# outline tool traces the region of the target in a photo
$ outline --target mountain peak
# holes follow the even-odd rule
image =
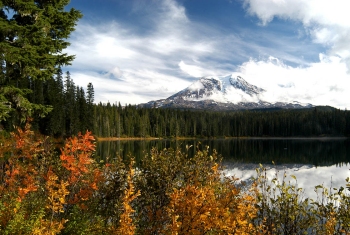
[[[259,101],[258,95],[266,91],[265,90],[249,83],[239,76],[236,77],[232,75],[227,76],[217,77],[203,77],[193,83],[187,88],[168,98],[179,97],[183,99],[195,101],[204,100],[212,100],[217,102],[228,103],[236,103],[242,101]]]
[[[228,75],[230,76],[212,77],[203,77],[194,82],[188,87],[171,96],[166,99],[149,102],[140,106],[147,107],[159,107],[200,109],[223,110],[256,109],[275,108],[303,108],[313,106],[309,104],[303,105],[299,103],[286,103],[282,102],[272,103],[267,102],[260,99],[260,95],[266,91],[263,89],[249,83],[240,76]]]
[[[239,76],[235,77],[231,76],[230,78],[230,82],[232,86],[243,91],[251,96],[261,94],[259,93],[265,92],[265,90],[254,85],[250,84],[243,79],[243,78]]]

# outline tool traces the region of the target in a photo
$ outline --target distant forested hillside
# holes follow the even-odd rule
[[[100,137],[206,137],[233,137],[256,136],[261,137],[318,136],[350,136],[350,112],[336,109],[329,107],[317,107],[309,109],[291,110],[253,111],[218,112],[204,111],[195,111],[171,109],[153,109],[139,108],[135,106],[129,106],[124,107],[108,103],[107,105],[100,104],[94,106],[94,120],[93,133]]]

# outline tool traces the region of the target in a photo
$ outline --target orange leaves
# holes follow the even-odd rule
[[[325,224],[326,232],[327,235],[335,234],[337,224],[336,217],[335,219],[336,213],[333,211],[329,213],[327,220]]]
[[[17,128],[17,129],[16,133],[11,133],[12,136],[15,141],[15,149],[18,151],[13,151],[14,149],[11,150],[16,153],[20,157],[30,159],[35,159],[39,153],[44,151],[43,147],[42,147],[44,140],[35,137],[34,132],[30,130],[30,125],[31,124],[27,123],[24,129]]]
[[[320,234],[348,233],[349,207],[350,197],[346,194],[337,194],[339,207],[333,207],[333,204],[313,206],[314,210],[309,213],[310,205],[305,203],[305,207],[286,207],[293,197],[280,197],[278,213],[261,213],[262,207],[261,195],[254,182],[250,190],[237,185],[237,178],[223,178],[220,171],[220,165],[216,163],[216,152],[211,156],[205,151],[199,151],[194,157],[189,159],[179,151],[165,150],[159,152],[153,149],[150,156],[145,157],[146,161],[138,169],[136,175],[132,163],[128,169],[121,160],[100,166],[93,159],[94,139],[90,132],[69,139],[63,148],[59,158],[56,152],[48,150],[41,140],[35,140],[33,132],[28,129],[20,130],[9,139],[2,140],[0,151],[0,234],[124,234],[128,235],[137,234],[281,234],[295,234],[291,232],[278,232],[277,228],[287,224],[279,219],[281,212],[285,211],[291,216],[289,208],[299,210],[305,208],[309,211],[298,219],[308,226],[317,227]],[[294,196],[290,193],[291,186],[277,185],[287,195]],[[293,216],[294,226],[299,227],[300,223]],[[306,221],[307,216],[315,216],[311,220]],[[316,225],[308,225],[313,221]],[[260,213],[256,212],[259,207]],[[333,198],[333,194],[328,197]]]
[[[172,234],[203,234],[208,232],[213,229],[216,225],[216,214],[217,206],[215,202],[215,196],[212,189],[211,191],[209,187],[202,187],[200,188],[193,185],[188,185],[184,188],[179,190],[175,190],[170,196],[171,200],[169,210],[172,220],[172,226],[171,230]]]
[[[79,178],[83,174],[89,172],[88,166],[94,162],[90,157],[92,152],[96,148],[92,142],[94,138],[91,134],[91,132],[86,132],[85,136],[79,133],[78,137],[69,138],[63,149],[61,149],[62,152],[60,158],[63,162],[62,164],[66,169],[70,171],[71,175],[70,176],[70,182],[75,183]]]
[[[71,204],[75,204],[84,201],[88,200],[92,195],[94,191],[98,190],[97,184],[102,180],[102,173],[100,169],[94,165],[94,161],[91,157],[94,150],[95,151],[94,138],[88,130],[83,136],[80,132],[77,137],[73,137],[68,139],[65,145],[61,150],[60,158],[62,162],[62,166],[69,171],[68,182],[72,187],[71,193],[73,194],[68,202]],[[82,203],[80,208],[85,208]]]
[[[62,154],[59,159],[51,145],[35,136],[28,123],[24,129],[18,129],[16,133],[12,133],[10,138],[1,140],[0,147],[0,229],[0,233],[13,234],[59,234],[64,228],[67,221],[64,217],[70,214],[69,210],[73,208],[68,206],[69,202],[78,203],[79,208],[90,207],[89,203],[94,191],[98,190],[98,185],[102,178],[102,173],[91,157],[95,147],[93,143],[94,139],[90,132],[68,140],[66,145],[62,149]]]
[[[13,193],[19,202],[29,193],[37,190],[38,186],[38,180],[37,157],[42,151],[41,147],[43,141],[34,139],[34,133],[30,129],[30,125],[26,123],[25,130],[17,129],[17,133],[11,133],[12,138],[8,139],[5,143],[1,143],[6,147],[0,150],[0,157],[6,157],[3,166],[0,170],[2,185],[0,193]]]
[[[16,133],[11,133],[11,137],[1,142],[1,146],[5,147],[0,149],[1,164],[0,171],[0,211],[0,234],[4,231],[8,234],[20,234],[22,233],[21,229],[30,227],[30,217],[40,218],[39,213],[40,207],[36,208],[35,204],[40,202],[36,201],[35,195],[40,195],[42,191],[40,186],[42,181],[41,167],[45,165],[41,162],[40,162],[44,155],[43,142],[40,138],[36,138],[30,129],[30,125],[27,123],[24,129],[17,129]]]
[[[130,205],[133,200],[139,196],[140,196],[140,191],[139,191],[135,193],[135,190],[133,182],[134,170],[132,167],[132,163],[130,169],[127,179],[128,188],[126,189],[124,193],[123,202],[122,202],[124,210],[120,218],[120,226],[117,231],[119,235],[120,234],[127,235],[131,235],[135,234],[136,227],[133,223],[132,216],[135,211]]]

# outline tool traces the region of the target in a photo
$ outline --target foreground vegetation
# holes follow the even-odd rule
[[[302,197],[302,189],[296,187],[296,183],[286,181],[286,176],[281,179],[267,179],[263,168],[258,169],[257,177],[250,184],[245,184],[238,179],[222,177],[220,159],[215,151],[211,156],[207,150],[198,150],[193,158],[188,158],[186,154],[178,150],[166,149],[160,151],[156,149],[145,155],[140,164],[136,168],[131,157],[127,159],[109,159],[105,162],[94,162],[94,139],[90,132],[69,139],[59,151],[51,144],[49,139],[34,135],[27,124],[25,129],[19,129],[8,138],[1,139],[0,160],[0,234],[7,234],[307,234],[350,234],[350,197],[347,192],[350,188],[349,179],[344,187],[330,192],[321,186],[315,186],[320,195],[316,201]]]

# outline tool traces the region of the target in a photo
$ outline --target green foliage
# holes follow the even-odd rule
[[[104,104],[100,103],[94,106],[94,125],[93,130],[95,134],[100,137],[117,137],[121,136],[136,137],[144,137],[148,136],[169,138],[182,137],[217,137],[221,136],[232,137],[246,137],[250,136],[259,137],[263,137],[320,136],[350,136],[350,111],[343,111],[335,109],[326,110],[317,108],[297,110],[257,111],[242,111],[222,112],[196,111],[169,109],[150,109],[131,106],[126,106],[122,108],[116,104]]]
[[[236,186],[236,179],[226,179],[222,181],[221,177],[218,171],[221,167],[216,163],[221,162],[215,149],[212,155],[209,154],[208,148],[201,150],[197,149],[196,154],[191,159],[184,153],[178,150],[168,149],[160,150],[154,149],[143,158],[136,176],[135,189],[140,191],[141,195],[134,200],[134,207],[136,211],[135,219],[137,222],[137,234],[174,234],[176,230],[180,234],[192,234],[187,228],[191,227],[191,231],[194,230],[200,231],[200,226],[203,231],[215,231],[215,228],[221,231],[241,231],[238,227],[249,229],[245,225],[249,225],[250,219],[254,214],[254,209],[250,208],[254,199],[240,193]],[[184,221],[193,221],[192,226]],[[207,225],[198,226],[204,223],[205,216]],[[238,221],[244,221],[245,226]],[[245,213],[249,213],[248,220]],[[193,209],[193,213],[188,212]]]
[[[122,212],[122,199],[127,186],[126,184],[127,180],[128,171],[130,170],[124,163],[121,158],[116,158],[118,159],[108,160],[105,165],[103,173],[104,179],[99,185],[99,192],[96,196],[94,202],[96,205],[96,215],[101,216],[105,220],[105,225],[109,225],[115,227],[119,225],[120,216]]]
[[[25,96],[33,91],[26,89],[21,89],[10,86],[6,87],[0,88],[0,121],[5,121],[11,117],[12,123],[14,125],[19,125],[25,123],[29,117],[33,117],[37,116],[39,117],[43,117],[52,110],[52,107],[39,104],[34,104],[30,102]]]
[[[257,206],[259,210],[255,223],[262,225],[262,231],[266,234],[349,234],[350,230],[350,213],[349,209],[350,203],[350,196],[342,186],[339,190],[335,188],[329,190],[322,185],[316,185],[315,190],[318,196],[316,200],[303,197],[303,189],[297,187],[297,180],[295,176],[289,175],[295,182],[287,181],[288,176],[284,173],[280,180],[276,171],[275,178],[268,179],[266,173],[266,169],[261,166],[257,171],[258,175],[257,179],[259,192]]]
[[[319,221],[318,226],[315,230],[315,234],[350,234],[350,195],[344,187],[336,188],[331,188],[327,189],[322,185],[315,186],[315,191],[318,195],[317,200],[311,200],[312,207],[311,208],[313,212]],[[330,231],[327,233],[323,232],[325,231]],[[345,181],[348,182],[348,179]]]
[[[65,7],[70,2],[67,0],[47,1],[37,0],[25,1],[21,0],[15,1],[1,0],[0,5],[0,62],[1,66],[0,81],[0,121],[7,131],[11,131],[14,124],[17,126],[27,118],[33,118],[36,120],[47,114],[52,108],[45,103],[43,95],[43,91],[44,81],[50,80],[56,72],[59,66],[71,64],[70,63],[75,57],[62,52],[70,45],[66,40],[74,29],[77,21],[82,15],[79,11],[72,9],[69,11],[65,11]]]
[[[1,18],[0,31],[2,32],[0,44],[1,54],[3,55],[2,62],[5,66],[5,70],[4,77],[0,80],[6,84],[30,78],[32,80],[44,80],[51,79],[52,74],[56,71],[56,66],[67,65],[74,59],[74,56],[70,56],[62,52],[69,44],[65,40],[74,29],[77,21],[81,16],[80,12],[74,9],[67,12],[64,9],[69,2],[68,0],[48,1],[40,1],[36,0],[28,1],[11,1],[3,0],[1,3]]]
[[[259,210],[257,223],[261,223],[266,233],[271,234],[308,234],[312,225],[316,225],[316,219],[314,218],[314,214],[309,212],[310,206],[308,198],[303,198],[303,189],[297,187],[297,179],[292,174],[291,177],[295,182],[287,181],[287,176],[284,172],[282,179],[278,179],[278,171],[273,179],[267,179],[266,169],[262,167],[257,169],[258,176],[257,180],[260,193],[258,197],[258,205]]]

